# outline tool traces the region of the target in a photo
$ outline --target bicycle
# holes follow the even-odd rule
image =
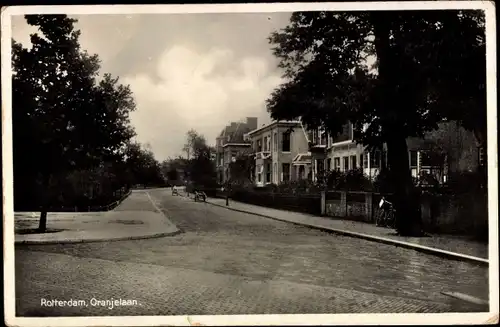
[[[377,216],[376,222],[376,226],[389,228],[394,229],[396,224],[395,211],[393,207],[392,203],[389,202],[383,197],[379,204],[379,212]]]

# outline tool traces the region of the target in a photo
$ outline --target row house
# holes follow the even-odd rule
[[[256,186],[264,186],[267,184],[277,184],[287,181],[305,179],[311,176],[311,155],[308,149],[308,139],[306,131],[300,121],[275,121],[270,124],[254,130],[246,134],[246,139],[251,143],[255,161],[255,173],[254,178]]]
[[[407,138],[408,150],[409,168],[413,177],[417,178],[423,174],[431,174],[441,183],[445,183],[449,171],[472,171],[480,165],[481,154],[472,134],[457,126],[455,122],[441,123],[437,132],[429,132],[422,138]],[[312,157],[312,170],[313,180],[317,180],[326,172],[332,170],[347,171],[355,169],[362,169],[365,175],[372,179],[376,177],[384,167],[387,167],[387,149],[385,145],[379,150],[368,152],[364,146],[355,142],[353,126],[350,122],[343,126],[342,132],[335,138],[327,134],[323,128],[308,130],[309,146]],[[441,148],[437,153],[436,148]]]
[[[229,167],[230,163],[236,160],[239,155],[248,151],[251,149],[251,143],[245,140],[245,134],[253,130],[257,129],[257,117],[247,117],[245,122],[233,122],[224,128],[216,139],[215,153],[215,157],[217,177],[217,181],[221,184],[227,182],[230,178],[230,172]]]
[[[357,169],[362,169],[366,176],[374,177],[379,173],[384,160],[385,151],[376,151],[370,152],[366,151],[365,147],[355,142],[354,137],[353,125],[348,123],[343,126],[342,130],[336,137],[332,137],[322,128],[309,130],[308,134],[309,136],[310,151],[312,155],[313,175],[313,180],[318,180],[326,172],[332,170],[347,171]]]

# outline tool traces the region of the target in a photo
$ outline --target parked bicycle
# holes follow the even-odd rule
[[[385,197],[382,197],[381,201],[379,203],[379,210],[376,221],[376,226],[389,228],[394,229],[396,224],[395,211],[393,207],[393,204],[385,199]]]

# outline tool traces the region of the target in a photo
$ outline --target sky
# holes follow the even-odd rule
[[[230,122],[243,120],[247,117],[257,117],[259,126],[271,121],[265,107],[265,101],[273,90],[282,82],[281,72],[277,67],[277,59],[273,57],[267,38],[274,31],[285,27],[289,21],[290,13],[225,13],[219,14],[83,15],[70,17],[78,19],[75,27],[81,31],[80,42],[83,50],[100,55],[101,63],[101,75],[106,72],[119,77],[122,84],[129,84],[134,95],[138,109],[131,114],[131,122],[137,133],[137,141],[149,145],[158,161],[181,155],[187,131],[193,129],[206,137],[208,144],[214,144],[217,134]],[[37,30],[27,24],[22,16],[12,16],[12,35],[15,40],[29,46],[29,35]]]

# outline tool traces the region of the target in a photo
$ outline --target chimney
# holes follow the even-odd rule
[[[247,127],[251,130],[253,130],[257,129],[258,124],[257,119],[257,117],[247,117],[246,119],[246,123]]]

